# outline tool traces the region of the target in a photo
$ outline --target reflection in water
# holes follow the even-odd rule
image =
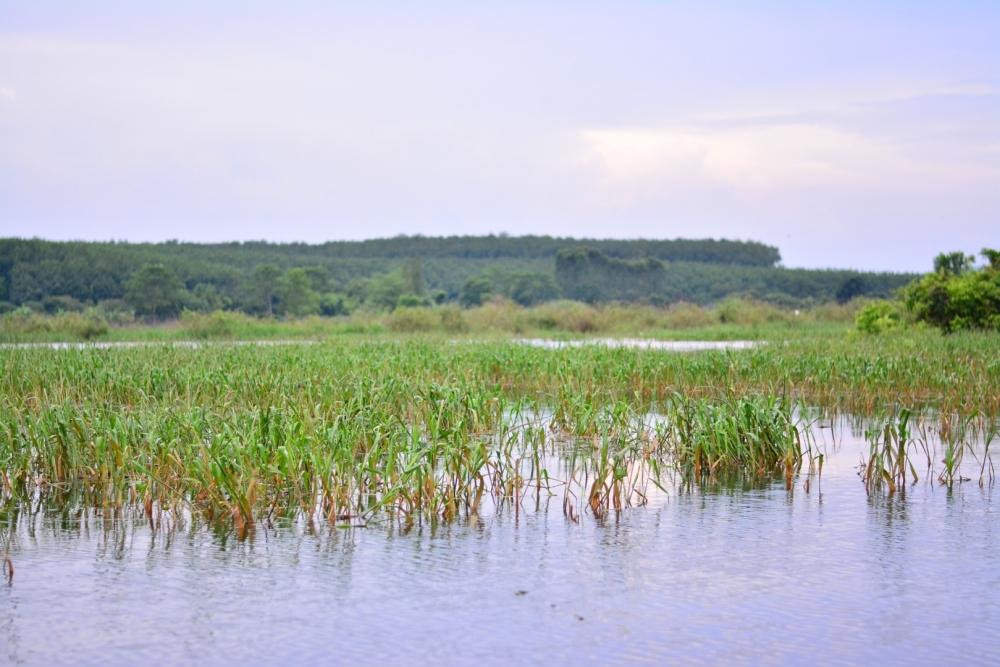
[[[508,505],[448,524],[371,524],[365,529],[341,529],[325,523],[279,522],[256,530],[244,542],[186,516],[171,530],[152,531],[144,516],[33,505],[7,508],[3,534],[18,568],[14,585],[0,589],[0,661],[22,664],[236,663],[501,664],[532,662],[600,664],[625,662],[737,664],[902,662],[988,664],[1000,649],[1000,554],[990,490],[969,482],[949,489],[923,479],[904,494],[867,496],[856,471],[866,446],[846,429],[817,429],[815,442],[827,455],[822,482],[800,476],[790,492],[781,479],[759,482],[721,478],[710,485],[689,485],[675,478],[665,491],[649,490],[647,505],[574,522],[564,517],[562,497],[528,494],[520,507]]]

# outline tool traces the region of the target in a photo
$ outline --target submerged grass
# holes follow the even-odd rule
[[[345,526],[390,520],[408,524],[477,515],[486,503],[518,509],[527,497],[562,495],[565,515],[574,522],[588,512],[598,517],[644,501],[666,467],[698,483],[724,475],[781,476],[790,488],[806,457],[812,460],[801,404],[873,415],[885,406],[904,405],[942,424],[951,424],[958,457],[966,434],[994,421],[1000,409],[997,337],[930,337],[898,340],[804,340],[741,351],[680,354],[595,347],[547,350],[510,343],[466,343],[427,339],[369,342],[351,339],[308,346],[145,347],[125,349],[0,349],[0,480],[5,504],[39,498],[114,510],[139,509],[153,527],[194,514],[246,536],[258,524],[293,515]],[[902,411],[873,441],[869,490],[903,487],[912,443],[910,412]]]

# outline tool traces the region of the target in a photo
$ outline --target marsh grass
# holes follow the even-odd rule
[[[895,414],[874,432],[868,491],[903,489],[914,450],[914,423],[951,423],[940,415],[979,415],[950,427],[957,444],[997,415],[995,358],[980,338],[933,339],[934,345],[802,342],[743,351],[685,355],[605,348],[547,350],[506,343],[456,343],[430,339],[366,342],[357,340],[306,346],[141,347],[126,349],[0,349],[0,484],[5,505],[39,501],[139,514],[155,530],[195,517],[246,538],[260,525],[293,518],[336,526],[361,526],[383,521],[404,527],[474,517],[489,507],[519,512],[524,503],[560,496],[569,521],[588,515],[598,518],[645,503],[667,474],[678,474],[693,484],[713,484],[723,478],[783,479],[789,489],[808,461],[810,472],[823,463],[808,441],[804,405],[818,405],[834,411],[903,403],[914,407]],[[986,449],[982,474],[993,471]]]
[[[430,307],[406,307],[387,312],[359,310],[347,316],[288,319],[258,318],[234,311],[184,312],[179,319],[158,323],[146,323],[132,319],[111,322],[106,315],[97,310],[44,315],[22,309],[0,316],[0,342],[48,342],[94,340],[247,340],[269,338],[317,338],[355,334],[435,333],[445,335],[469,332],[477,336],[492,335],[622,336],[724,339],[848,332],[860,303],[819,305],[807,310],[791,310],[756,301],[731,298],[713,306],[679,303],[664,307],[638,304],[591,305],[573,301],[553,301],[526,308],[501,297],[470,309],[460,309],[455,304]]]

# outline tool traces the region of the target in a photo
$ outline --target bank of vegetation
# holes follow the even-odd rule
[[[683,302],[708,305],[733,296],[797,308],[861,297],[886,297],[913,277],[899,274],[781,268],[778,249],[755,242],[719,240],[584,240],[567,238],[490,236],[433,238],[411,237],[313,245],[263,243],[194,244],[174,242],[151,244],[68,242],[0,238],[0,312],[21,308],[51,314],[95,309],[107,318],[172,319],[184,312],[236,311],[259,316],[301,317],[310,315],[335,316],[360,311],[388,311],[400,307],[448,304],[473,307],[500,296],[526,306],[565,298],[590,303],[628,302],[661,305]]]
[[[945,333],[967,330],[1000,331],[1000,251],[987,248],[981,251],[982,266],[975,266],[976,257],[962,252],[942,253],[935,258],[932,271],[898,291],[895,300],[876,300],[863,306],[855,316],[859,331],[871,334],[891,332],[907,327],[920,326],[933,327]]]
[[[175,319],[155,323],[132,317],[108,318],[97,309],[48,315],[19,309],[0,316],[0,342],[8,343],[152,340],[196,340],[321,339],[333,336],[398,336],[410,334],[440,335],[449,337],[548,336],[564,337],[603,336],[716,339],[763,338],[846,333],[866,300],[856,300],[843,304],[830,303],[804,310],[781,308],[770,303],[730,298],[709,307],[683,303],[663,307],[634,304],[591,304],[562,299],[526,307],[503,297],[494,297],[479,305],[463,308],[455,304],[398,307],[390,311],[360,309],[350,314],[329,317],[311,316],[297,318],[259,317],[235,311],[183,312]]]

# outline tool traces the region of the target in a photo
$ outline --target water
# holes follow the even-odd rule
[[[0,343],[0,350],[9,349],[85,350],[90,349],[106,350],[111,349],[128,349],[163,346],[196,349],[207,347],[238,346],[249,346],[262,347],[292,345],[310,345],[318,342],[310,339],[290,339],[288,340],[241,340],[219,341],[193,341],[189,340],[169,341],[114,341],[68,342],[16,343]]]
[[[620,338],[598,338],[563,341],[550,339],[534,338],[530,339],[516,339],[516,342],[534,347],[553,349],[588,346],[600,346],[604,347],[654,350],[680,352],[688,352],[718,350],[733,350],[748,349],[762,343],[755,341],[670,341],[648,339]]]
[[[595,338],[564,341],[551,339],[532,338],[530,339],[514,339],[515,343],[550,349],[590,346],[684,352],[748,349],[762,343],[758,341],[667,341],[651,339],[617,338]],[[213,346],[264,346],[307,345],[314,344],[318,341],[307,339],[291,339],[287,340],[215,341],[108,341],[84,342],[16,343],[0,343],[0,349],[41,349],[64,350],[102,349],[124,349],[144,347],[163,346],[194,349]]]
[[[202,527],[153,535],[141,518],[105,532],[98,520],[39,513],[33,522],[21,517],[11,554],[17,569],[13,586],[0,588],[0,662],[43,665],[332,663],[359,664],[611,664],[860,664],[882,662],[912,664],[995,664],[1000,646],[1000,530],[989,487],[970,481],[950,489],[923,480],[902,496],[867,498],[856,470],[864,442],[844,429],[816,431],[818,441],[828,454],[821,485],[812,480],[808,494],[801,476],[790,494],[783,483],[651,494],[649,504],[598,521],[586,514],[577,525],[564,518],[560,496],[536,509],[531,497],[517,514],[507,509],[476,520],[403,531],[397,526],[350,530],[292,525],[262,530],[244,543]]]

